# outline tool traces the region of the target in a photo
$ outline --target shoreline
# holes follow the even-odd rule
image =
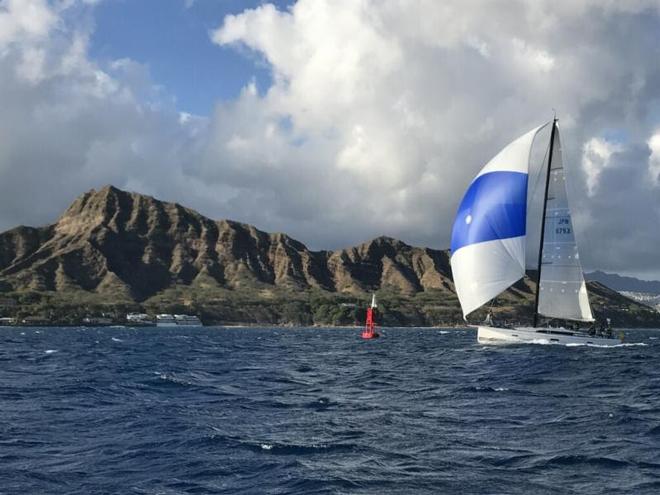
[[[317,325],[309,326],[287,325],[259,324],[247,324],[188,326],[156,327],[158,326],[133,326],[116,324],[112,325],[0,325],[0,330],[17,328],[26,329],[47,329],[51,328],[72,329],[86,329],[97,328],[141,330],[150,329],[161,330],[184,329],[196,330],[207,329],[214,329],[218,330],[227,329],[243,329],[248,330],[253,329],[262,330],[266,329],[297,330],[312,330],[316,329],[339,330],[349,330],[358,331],[364,328],[362,325],[356,326],[349,326]],[[456,325],[452,326],[379,326],[378,329],[385,330],[433,330],[454,331],[474,329],[475,325]],[[634,327],[622,326],[615,329],[620,331],[639,330],[658,331],[660,327]]]

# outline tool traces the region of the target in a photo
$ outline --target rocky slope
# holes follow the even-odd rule
[[[381,237],[355,247],[334,251],[311,251],[303,244],[282,233],[268,234],[248,225],[227,220],[214,221],[182,206],[109,186],[97,191],[93,190],[80,196],[53,225],[39,228],[19,227],[0,234],[0,311],[11,313],[57,312],[57,307],[67,307],[70,312],[89,313],[104,308],[133,308],[157,311],[184,309],[204,314],[207,320],[283,323],[349,323],[360,318],[359,309],[371,291],[379,291],[393,323],[408,324],[450,323],[459,320],[460,316],[451,276],[447,251],[413,247],[392,238]],[[531,305],[534,285],[525,278],[497,300],[496,309],[512,318],[521,318]],[[597,308],[607,304],[629,312],[639,312],[635,304],[601,285],[593,295]]]
[[[599,282],[619,292],[632,292],[652,294],[656,294],[660,295],[660,281],[655,281],[641,280],[633,277],[621,276],[617,274],[606,273],[601,271],[597,271],[584,274],[587,280]]]

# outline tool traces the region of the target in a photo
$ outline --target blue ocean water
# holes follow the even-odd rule
[[[361,341],[358,329],[221,328],[183,329],[73,328],[0,328],[0,493],[99,494],[312,493],[316,494],[457,493],[555,494],[660,493],[660,331],[628,331],[629,344],[615,349],[534,345],[491,347],[478,346],[472,330],[382,329],[383,339]]]

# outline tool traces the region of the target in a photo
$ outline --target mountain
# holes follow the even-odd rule
[[[282,233],[268,234],[248,225],[227,220],[214,221],[177,204],[161,202],[147,196],[122,191],[109,186],[98,191],[91,191],[78,198],[53,225],[41,228],[19,227],[0,235],[0,277],[16,290],[32,289],[45,291],[76,290],[120,294],[138,301],[143,301],[173,285],[194,286],[214,286],[232,289],[261,286],[303,290],[315,288],[335,292],[362,292],[377,289],[382,285],[391,285],[408,294],[431,288],[453,291],[448,275],[448,257],[445,251],[415,248],[390,238],[382,237],[356,247],[337,251],[310,251],[301,243]]]
[[[585,274],[586,280],[597,281],[617,291],[635,292],[653,294],[660,294],[660,281],[647,281],[638,279],[633,277],[621,276],[617,274],[611,274],[600,271],[597,271]]]
[[[300,324],[345,324],[360,321],[371,292],[377,292],[381,301],[382,318],[385,324],[416,325],[460,323],[462,318],[451,277],[448,251],[410,246],[390,237],[380,237],[359,245],[335,251],[311,251],[303,244],[282,233],[267,233],[249,225],[228,220],[215,221],[180,205],[109,187],[88,192],[77,198],[54,224],[37,228],[21,226],[0,234],[0,313],[13,316],[37,316],[54,322],[73,323],[88,315],[111,314],[118,320],[125,311],[184,312],[200,314],[207,323],[222,322]],[[597,283],[592,289],[595,312],[606,311],[609,317],[638,325],[657,324],[646,308]],[[529,320],[536,285],[526,277],[494,301],[495,310],[504,318]]]

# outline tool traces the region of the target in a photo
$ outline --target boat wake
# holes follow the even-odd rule
[[[571,343],[563,344],[567,347],[584,347],[607,348],[614,348],[629,347],[644,346],[648,346],[648,344],[640,342],[635,343],[623,343],[612,345],[604,345],[584,343]]]
[[[648,346],[648,343],[639,342],[629,343],[631,342],[611,345],[604,345],[600,344],[575,342],[564,343],[551,341],[547,339],[535,339],[525,342],[525,344],[546,345],[569,347],[580,347],[603,348],[611,348],[634,347],[642,346],[643,347]],[[511,345],[510,341],[505,343],[500,343],[503,345]],[[488,344],[501,344],[493,341]]]

